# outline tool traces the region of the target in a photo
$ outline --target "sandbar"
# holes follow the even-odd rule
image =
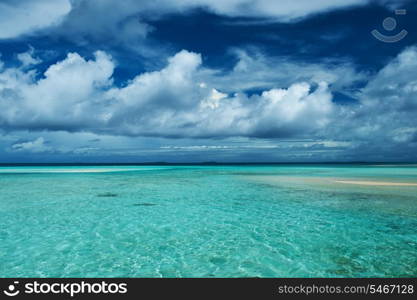
[[[417,183],[394,182],[374,181],[362,181],[342,180],[335,180],[336,183],[348,184],[357,185],[376,186],[416,186],[417,188]]]

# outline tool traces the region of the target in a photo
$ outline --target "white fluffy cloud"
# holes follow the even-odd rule
[[[17,59],[21,62],[23,68],[30,67],[34,65],[40,64],[42,62],[41,59],[38,58],[34,56],[34,48],[32,47],[31,46],[27,52],[20,53],[17,55]]]
[[[214,137],[235,137],[239,136],[263,138],[292,137],[310,137],[352,141],[387,140],[397,143],[416,141],[417,125],[415,119],[417,108],[417,69],[417,48],[413,47],[406,50],[373,77],[363,89],[355,95],[359,98],[359,105],[341,106],[333,102],[332,90],[339,85],[342,90],[360,78],[351,67],[344,66],[329,68],[320,65],[292,67],[288,68],[277,65],[275,74],[261,71],[263,91],[250,95],[244,91],[254,87],[249,84],[251,78],[254,83],[259,75],[253,69],[266,70],[258,67],[260,62],[256,58],[245,57],[240,60],[232,71],[227,73],[205,68],[200,55],[183,50],[169,59],[166,66],[158,71],[139,74],[131,80],[119,86],[114,84],[112,78],[116,64],[109,55],[101,51],[96,52],[93,59],[88,60],[75,53],[71,53],[63,60],[53,65],[40,77],[32,70],[22,68],[5,68],[0,71],[0,127],[7,130],[87,132],[112,135],[197,138]],[[289,69],[306,70],[302,77],[295,76]],[[247,77],[247,83],[242,83],[242,77]],[[341,79],[344,74],[352,74]]]
[[[381,139],[387,139],[396,142],[410,142],[417,139],[417,123],[416,119],[417,109],[417,47],[410,47],[402,52],[375,75],[368,83],[358,96],[361,98],[361,108],[350,115],[348,119],[352,121],[352,131],[357,138],[369,139],[370,136]]]
[[[47,27],[59,23],[65,15],[69,13],[71,9],[71,5],[69,0],[21,0],[17,1],[13,0],[2,0],[0,3],[0,39],[14,38],[23,34]]]
[[[347,62],[313,63],[294,62],[281,58],[272,58],[255,51],[248,52],[237,48],[234,53],[239,60],[232,70],[226,73],[219,73],[209,74],[206,81],[214,80],[217,88],[227,92],[231,88],[230,92],[249,90],[262,90],[278,84],[282,87],[287,87],[295,83],[304,81],[317,83],[324,82],[331,84],[333,89],[342,90],[352,85],[353,83],[365,80],[367,78],[367,74],[357,71],[353,65]]]
[[[121,1],[107,0],[2,0],[0,4],[0,39],[12,38],[57,24],[63,20],[61,33],[76,39],[80,42],[84,42],[90,39],[113,39],[124,42],[133,41],[145,37],[152,28],[142,20],[149,18],[156,18],[166,14],[175,13],[180,13],[197,8],[204,8],[214,13],[227,16],[258,17],[271,18],[278,21],[287,22],[313,14],[358,5],[364,5],[373,1],[371,0],[283,0],[256,0],[252,1],[244,0],[160,0],[125,0]],[[393,1],[378,0],[382,3]]]
[[[295,1],[291,0],[259,0],[255,1],[239,0],[224,1],[220,0],[178,0],[177,2],[182,5],[196,5],[205,6],[217,13],[232,16],[245,16],[266,17],[277,18],[282,21],[288,21],[311,14],[354,5],[359,5],[368,3],[370,1],[364,0],[320,0],[316,1],[306,0],[299,0]]]
[[[41,128],[54,130],[56,128],[66,128],[66,130],[75,130],[83,127],[90,122],[96,123],[96,119],[100,119],[102,105],[96,105],[96,101],[100,101],[102,89],[111,84],[111,76],[113,72],[114,65],[109,56],[100,51],[95,53],[95,60],[87,61],[75,53],[69,54],[65,60],[49,67],[41,80],[35,80],[35,71],[28,71],[12,68],[4,70],[0,75],[0,122],[4,127],[25,128]]]
[[[203,68],[201,55],[183,50],[169,59],[166,67],[158,71],[138,75],[122,87],[115,86],[111,80],[115,65],[110,56],[103,52],[97,51],[93,60],[87,60],[75,53],[69,54],[66,59],[49,67],[42,79],[36,79],[35,72],[12,68],[3,70],[0,74],[0,123],[3,128],[10,129],[84,131],[121,135],[180,137],[232,136],[289,136],[310,132],[325,126],[333,108],[331,93],[326,83],[322,81],[316,88],[307,82],[294,83],[285,88],[276,88],[265,90],[262,94],[249,96],[241,92],[229,94],[216,89],[216,82],[220,82],[221,78],[213,78],[207,83],[202,83],[201,79],[209,79],[207,74],[217,73]]]

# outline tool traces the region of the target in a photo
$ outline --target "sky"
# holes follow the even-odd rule
[[[406,0],[124,0],[0,0],[0,163],[79,163],[222,162],[417,162],[417,1]]]

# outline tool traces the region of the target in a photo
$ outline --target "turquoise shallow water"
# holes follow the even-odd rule
[[[417,186],[365,186],[335,183],[339,179],[417,183],[417,166],[318,166],[285,166],[253,166],[113,167],[0,167],[0,277],[276,277],[371,277],[417,276]]]

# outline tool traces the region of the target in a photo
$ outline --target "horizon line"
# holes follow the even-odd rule
[[[406,162],[384,161],[377,162],[359,161],[345,161],[337,162],[333,161],[313,162],[305,162],[302,161],[298,162],[134,162],[130,163],[114,162],[73,162],[51,163],[38,162],[30,163],[22,163],[8,162],[0,163],[0,167],[15,166],[164,166],[199,165],[209,165],[213,166],[217,165],[221,166],[222,165],[316,165],[325,164],[342,165],[353,164],[362,165],[366,164],[370,165],[391,164],[400,164],[404,165],[413,164],[417,164],[417,162]]]

